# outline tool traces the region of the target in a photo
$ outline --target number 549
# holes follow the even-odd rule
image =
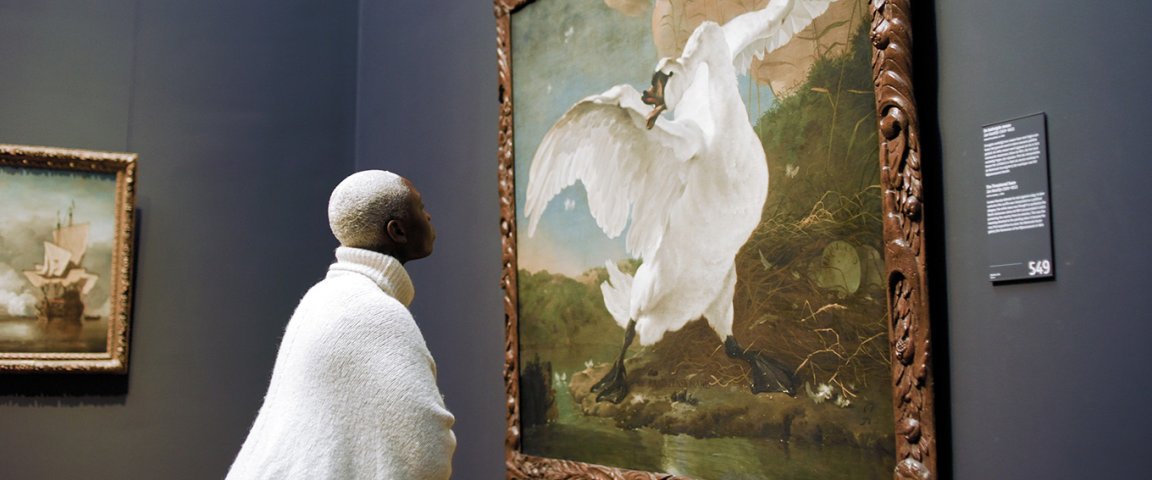
[[[1028,262],[1028,273],[1030,276],[1051,274],[1052,270],[1051,260],[1043,259],[1045,260],[1031,261]]]

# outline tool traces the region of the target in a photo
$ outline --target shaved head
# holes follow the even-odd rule
[[[402,177],[391,172],[380,170],[368,170],[352,174],[337,185],[331,195],[328,210],[330,228],[335,236],[343,246],[373,250],[378,250],[389,244],[385,225],[392,220],[408,221],[411,190]]]

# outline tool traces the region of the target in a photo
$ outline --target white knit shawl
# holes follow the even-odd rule
[[[268,393],[249,435],[228,474],[228,479],[445,479],[451,476],[451,459],[455,446],[452,415],[447,411],[435,382],[435,365],[418,328],[406,307],[414,296],[413,286],[403,266],[396,259],[368,250],[339,247],[327,277],[307,292],[290,320],[278,354]]]

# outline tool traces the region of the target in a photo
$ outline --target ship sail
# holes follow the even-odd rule
[[[66,276],[61,281],[62,284],[67,285],[72,285],[76,284],[80,285],[80,293],[83,295],[87,295],[95,285],[96,281],[99,278],[94,274],[88,272],[79,266],[70,270]],[[78,282],[84,282],[81,284]]]
[[[60,277],[64,275],[67,268],[72,260],[72,251],[49,242],[44,242],[45,251],[44,264],[46,268],[46,276],[51,277]]]
[[[58,228],[53,233],[53,243],[62,248],[68,250],[71,254],[71,262],[79,266],[86,252],[90,223],[81,223],[79,224],[72,224]]]
[[[48,283],[49,279],[45,278],[43,274],[38,271],[24,271],[23,273],[32,285],[37,288],[41,288]]]

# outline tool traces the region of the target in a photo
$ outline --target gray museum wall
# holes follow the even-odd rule
[[[0,142],[136,152],[139,156],[139,230],[130,369],[128,379],[2,378],[0,389],[0,477],[8,479],[125,478],[221,478],[241,444],[261,402],[284,325],[303,292],[324,274],[336,244],[327,230],[326,201],[332,186],[353,170],[357,1],[269,1],[1,0],[0,11]]]
[[[356,138],[356,169],[391,169],[411,179],[423,195],[437,231],[436,252],[430,257],[408,265],[417,291],[412,310],[438,366],[438,381],[448,409],[456,416],[457,451],[454,457],[455,479],[503,479],[504,406],[503,399],[503,313],[500,274],[499,218],[495,160],[497,104],[495,62],[495,23],[490,2],[478,0],[448,2],[367,0],[361,2],[359,71]]]
[[[502,321],[495,158],[496,134],[495,32],[490,2],[346,1],[0,1],[0,142],[132,151],[140,154],[140,227],[131,370],[126,380],[0,379],[0,476],[7,478],[220,478],[240,446],[264,394],[280,335],[297,298],[322,275],[335,245],[325,227],[324,207],[330,187],[353,170],[385,167],[412,178],[424,194],[439,235],[436,254],[409,267],[418,289],[413,311],[438,362],[440,386],[457,420],[456,478],[503,478]],[[934,307],[945,478],[1139,478],[1141,455],[1152,448],[1146,405],[1152,402],[1150,295],[1143,293],[1152,257],[1143,240],[1152,236],[1146,213],[1152,167],[1145,159],[1152,101],[1143,84],[1152,69],[1152,38],[1145,25],[1152,6],[1131,1],[1111,8],[1078,8],[1070,2],[915,2],[917,80],[928,183]],[[1047,282],[992,286],[985,275],[980,126],[1040,111],[1047,112],[1057,278]]]
[[[960,479],[1048,479],[1135,478],[1147,476],[1144,460],[1152,448],[1152,418],[1147,409],[1152,399],[1152,344],[1152,295],[1147,294],[1152,257],[1147,243],[1152,234],[1147,205],[1152,204],[1150,146],[1152,98],[1146,82],[1152,72],[1152,37],[1146,24],[1152,13],[1150,2],[1113,2],[1101,9],[1067,1],[1018,0],[1007,2],[980,0],[964,2],[936,1],[917,18],[918,64],[924,84],[918,93],[928,108],[923,116],[934,170],[942,174],[942,210],[933,211],[943,229],[931,254],[942,259],[931,301],[944,303],[947,315],[935,326],[946,341],[949,367],[937,373],[950,380],[950,396],[939,403],[950,406],[953,477]],[[1055,281],[996,286],[987,282],[981,126],[1038,112],[1047,112]]]

